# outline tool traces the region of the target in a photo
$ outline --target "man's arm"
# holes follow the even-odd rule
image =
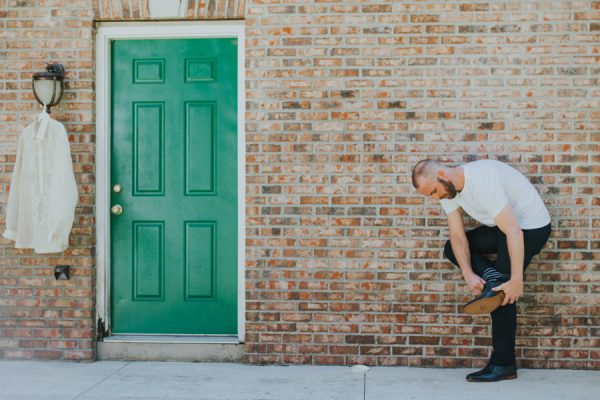
[[[493,289],[496,291],[503,290],[505,294],[503,305],[516,302],[523,293],[523,275],[524,253],[524,242],[523,233],[521,229],[510,205],[508,203],[498,214],[494,219],[498,227],[507,237],[507,244],[511,265],[511,276],[510,281]]]
[[[485,281],[473,272],[470,257],[470,251],[468,241],[465,232],[462,213],[460,209],[457,209],[447,214],[448,223],[450,234],[450,240],[453,252],[461,270],[463,276],[470,290],[477,295],[481,294]]]

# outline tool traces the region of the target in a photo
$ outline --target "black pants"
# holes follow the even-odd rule
[[[487,267],[492,266],[499,272],[506,274],[510,276],[511,268],[506,236],[498,227],[482,226],[466,232],[470,250],[471,263],[474,272],[481,277]],[[493,350],[490,360],[495,365],[516,365],[515,355],[516,317],[516,304],[508,304],[497,309],[491,313],[492,323],[492,336]],[[549,224],[542,228],[523,230],[524,240],[524,261],[523,270],[524,272],[534,256],[540,252],[546,243],[551,233],[551,226]],[[449,240],[444,247],[444,254],[451,262],[458,266]],[[493,263],[486,255],[497,254],[497,259]]]

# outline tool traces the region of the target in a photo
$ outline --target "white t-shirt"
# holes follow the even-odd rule
[[[509,203],[515,214],[521,229],[535,229],[545,226],[550,223],[550,216],[539,194],[529,180],[518,171],[507,164],[494,160],[480,160],[463,165],[465,183],[461,192],[453,199],[441,199],[440,203],[447,214],[460,207],[474,219],[487,226],[497,226],[493,218]]]

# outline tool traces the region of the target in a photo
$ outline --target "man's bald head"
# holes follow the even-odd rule
[[[443,166],[436,161],[431,159],[420,160],[413,168],[412,173],[412,178],[413,186],[418,189],[423,179],[430,180],[436,180],[438,172]]]
[[[412,176],[413,186],[422,194],[437,200],[446,199],[452,199],[456,196],[458,192],[455,185],[454,180],[460,184],[456,179],[456,173],[453,168],[449,168],[441,164],[434,160],[426,159],[419,162],[414,166]],[[460,187],[462,188],[462,183]]]

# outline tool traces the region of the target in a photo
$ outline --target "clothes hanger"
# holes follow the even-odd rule
[[[46,110],[46,103],[43,103],[42,107],[42,111],[38,114],[35,121],[36,121],[37,128],[34,133],[34,137],[43,140],[45,137],[46,132],[49,118],[49,115]]]

